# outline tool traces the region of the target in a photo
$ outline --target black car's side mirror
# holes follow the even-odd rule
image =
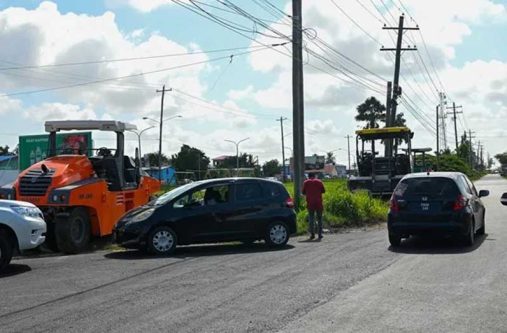
[[[507,206],[507,193],[503,193],[502,197],[501,198],[501,202],[502,204]]]
[[[479,197],[484,197],[489,196],[489,190],[480,190],[479,193]]]

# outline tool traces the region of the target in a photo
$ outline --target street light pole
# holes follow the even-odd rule
[[[180,118],[183,116],[179,115],[174,115],[174,116],[163,119],[163,111],[164,91],[171,91],[172,89],[165,90],[165,85],[164,85],[162,90],[157,90],[157,92],[162,92],[162,99],[161,106],[160,121],[154,119],[149,117],[144,117],[141,119],[146,120],[151,120],[155,122],[159,123],[160,127],[159,138],[159,154],[158,158],[159,166],[159,180],[161,180],[161,171],[162,149],[162,130],[163,122],[172,119],[176,118]]]
[[[236,142],[236,141],[225,139],[224,141],[230,142],[234,144],[235,144],[236,148],[236,176],[239,176],[239,145],[240,143],[245,141],[249,139],[249,137]]]
[[[161,173],[162,153],[162,140],[163,120],[164,100],[166,90],[167,91],[171,91],[173,89],[166,89],[164,84],[161,90],[156,90],[157,93],[160,92],[162,93],[161,98],[160,120],[159,146],[158,163],[159,164],[158,169],[159,173],[158,178],[160,182],[162,177]]]
[[[138,144],[139,160],[141,161],[142,154],[141,151],[141,135],[146,131],[155,127],[156,126],[151,126],[149,127],[144,129],[139,132],[135,130],[128,130],[128,131],[133,133],[137,135],[138,139]]]

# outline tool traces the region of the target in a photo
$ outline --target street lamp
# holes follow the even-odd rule
[[[159,172],[159,181],[161,181],[162,177],[161,173],[162,155],[162,135],[163,121],[168,120],[176,118],[180,118],[183,116],[179,115],[176,115],[162,120],[162,116],[163,108],[161,110],[161,117],[160,121],[147,117],[143,117],[144,120],[151,120],[159,123],[160,127],[159,140],[159,156],[158,161],[159,166],[158,170]]]
[[[141,135],[146,131],[155,127],[156,126],[151,126],[149,127],[144,129],[140,131],[132,130],[126,130],[133,133],[137,135],[138,139],[138,151],[140,164],[142,167],[141,162],[141,155],[142,157],[141,148]]]
[[[225,139],[224,141],[230,142],[234,144],[235,144],[236,148],[236,162],[237,160],[236,167],[236,176],[240,175],[239,174],[239,145],[240,143],[245,141],[249,139],[249,137],[236,142],[236,141]]]

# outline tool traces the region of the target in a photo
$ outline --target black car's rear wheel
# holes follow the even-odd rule
[[[485,213],[483,213],[482,220],[482,224],[481,229],[480,227],[477,231],[477,235],[484,235],[485,233]]]
[[[174,252],[177,244],[177,237],[174,231],[170,228],[165,226],[155,228],[148,236],[147,246],[149,251],[158,255],[168,255]]]
[[[87,210],[81,206],[73,209],[68,217],[57,217],[55,220],[55,230],[56,242],[59,249],[61,251],[68,254],[76,254],[84,251],[88,247],[91,234],[89,216]]]
[[[475,221],[473,221],[470,223],[470,227],[468,232],[464,237],[464,244],[467,246],[473,246],[473,245],[475,241]]]
[[[14,247],[10,238],[8,234],[2,230],[0,230],[0,271],[2,271],[10,262],[12,258],[13,254]]]
[[[281,247],[287,244],[289,237],[289,232],[286,224],[282,222],[272,222],[267,228],[265,238],[266,244],[271,247]]]
[[[402,237],[399,235],[390,231],[389,230],[388,235],[389,241],[391,245],[391,246],[395,247],[399,247],[401,245],[401,241]]]

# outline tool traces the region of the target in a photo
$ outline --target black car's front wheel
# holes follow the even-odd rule
[[[177,237],[174,231],[170,228],[165,226],[155,228],[149,235],[147,244],[149,252],[159,255],[168,255],[174,252],[177,244]]]
[[[286,245],[289,239],[289,233],[288,228],[286,224],[282,222],[272,222],[268,227],[266,231],[265,240],[267,245],[271,247],[280,247]]]

